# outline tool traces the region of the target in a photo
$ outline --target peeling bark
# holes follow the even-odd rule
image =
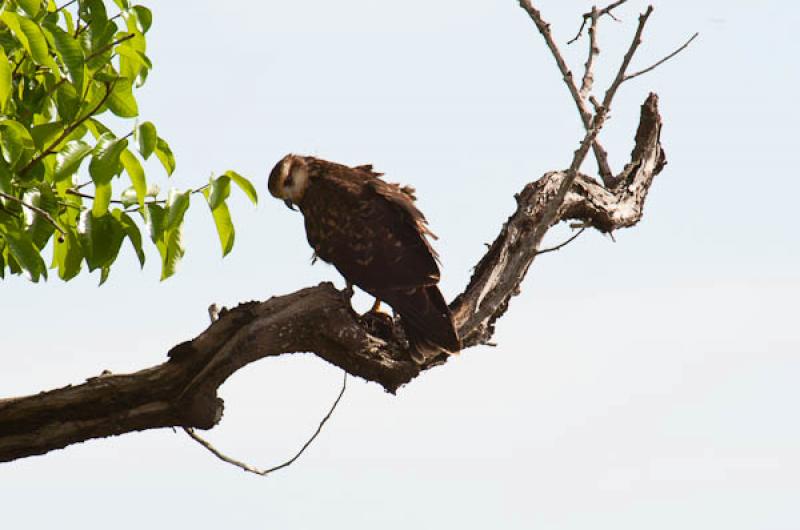
[[[129,374],[92,377],[82,385],[70,386],[30,396],[0,400],[0,462],[41,454],[89,439],[161,427],[189,427],[209,429],[222,418],[223,402],[216,394],[220,385],[240,368],[261,358],[299,352],[311,352],[353,375],[377,383],[392,393],[427,369],[448,361],[443,355],[421,366],[412,361],[399,325],[368,315],[362,318],[353,311],[346,296],[327,282],[286,295],[243,304],[225,313],[199,336],[172,348],[163,364]],[[516,196],[517,206],[478,265],[466,289],[450,304],[465,348],[489,342],[497,320],[507,311],[511,298],[520,292],[520,287],[548,229],[562,220],[579,220],[605,233],[635,225],[641,218],[646,197],[654,178],[667,163],[660,142],[661,121],[656,94],[651,94],[644,103],[631,160],[622,172],[601,183],[580,173],[560,203],[558,190],[569,172],[554,171],[529,184]]]

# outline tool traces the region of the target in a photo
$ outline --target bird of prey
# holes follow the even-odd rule
[[[442,352],[457,353],[461,345],[450,310],[437,286],[440,276],[436,254],[426,236],[436,237],[428,229],[426,219],[414,204],[414,189],[383,181],[370,165],[351,167],[311,157],[289,154],[279,161],[271,171],[268,184],[269,192],[293,210],[296,205],[304,216],[307,237],[316,257],[334,265],[350,285],[355,285],[376,298],[375,309],[383,300],[399,315],[414,360],[421,363]]]

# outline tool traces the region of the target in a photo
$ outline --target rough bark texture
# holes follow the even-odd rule
[[[225,313],[198,337],[173,347],[165,363],[130,374],[104,375],[88,379],[86,383],[23,397],[0,400],[0,462],[41,454],[81,441],[145,429],[175,426],[209,429],[222,418],[223,402],[217,395],[217,388],[238,369],[261,358],[297,352],[312,352],[353,375],[376,382],[392,393],[427,369],[445,362],[447,357],[437,357],[421,367],[412,361],[399,327],[375,315],[359,316],[353,311],[346,296],[327,282],[286,295],[243,304]],[[653,179],[667,163],[660,142],[661,119],[658,112],[656,94],[650,94],[643,106],[631,160],[620,174],[611,178],[608,187],[585,175],[579,174],[561,203],[556,204],[560,183],[568,176],[566,171],[551,172],[529,184],[516,196],[518,206],[478,265],[466,289],[451,304],[465,348],[484,343],[492,337],[496,320],[506,312],[511,298],[520,292],[520,286],[547,230],[559,221],[578,220],[605,233],[636,224],[642,216],[645,199]]]

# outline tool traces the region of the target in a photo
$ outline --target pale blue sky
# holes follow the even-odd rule
[[[473,348],[391,396],[354,378],[339,408],[319,439],[293,467],[263,479],[222,464],[182,434],[161,430],[80,444],[52,454],[0,465],[0,509],[4,528],[245,528],[336,528],[671,529],[786,530],[800,527],[800,427],[796,419],[800,373],[800,239],[797,235],[797,107],[792,94],[800,84],[796,38],[800,9],[794,2],[657,1],[636,67],[647,66],[700,30],[696,43],[662,68],[623,87],[603,139],[618,169],[630,150],[639,106],[650,89],[660,94],[668,165],[653,186],[642,224],[610,239],[589,233],[561,252],[541,257],[497,329],[498,348]],[[206,328],[206,305],[261,299],[329,279],[342,283],[332,267],[311,265],[299,216],[265,194],[266,172],[287,152],[307,153],[347,163],[372,163],[392,179],[413,185],[436,234],[443,263],[443,289],[450,298],[463,287],[475,262],[513,208],[513,193],[546,171],[566,166],[582,134],[575,110],[539,34],[515,0],[426,1],[310,0],[303,2],[162,2],[155,5],[149,52],[156,67],[140,97],[140,110],[170,141],[179,163],[173,184],[185,188],[205,181],[211,171],[237,170],[255,180],[264,198],[257,209],[235,197],[236,248],[222,261],[210,217],[199,202],[189,213],[186,256],[176,277],[160,284],[155,252],[142,272],[127,247],[106,285],[97,289],[95,276],[37,286],[17,277],[2,281],[0,395],[18,395],[81,381],[104,370],[133,371],[162,361],[168,348]],[[294,453],[315,427],[337,393],[341,373],[309,354],[250,365],[222,387],[226,418],[207,436],[225,450],[258,466],[274,465]],[[644,3],[632,0],[618,12],[625,24],[603,21],[600,87],[615,69]],[[590,2],[538,1],[561,43],[572,37]],[[583,42],[566,50],[576,68],[585,61]]]

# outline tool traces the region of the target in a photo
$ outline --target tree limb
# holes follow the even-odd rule
[[[248,302],[226,312],[197,337],[171,348],[166,362],[134,373],[93,377],[83,383],[29,396],[0,400],[0,462],[40,454],[90,439],[161,427],[211,428],[221,420],[224,402],[217,396],[218,387],[239,369],[262,358],[298,352],[311,352],[351,374],[379,384],[392,394],[422,372],[449,360],[441,355],[420,366],[412,360],[400,328],[395,321],[382,329],[354,312],[347,298],[330,283],[325,283],[262,302]],[[497,319],[506,312],[511,298],[520,292],[521,284],[548,229],[559,221],[578,220],[605,233],[638,223],[650,185],[666,162],[660,142],[661,121],[656,94],[650,94],[643,106],[630,162],[617,177],[618,185],[609,189],[577,170],[599,128],[588,131],[568,170],[550,172],[528,185],[516,196],[517,206],[484,257],[480,260],[466,289],[450,304],[465,348],[490,342]]]
[[[577,107],[584,128],[588,131],[592,128],[592,114],[588,107],[586,99],[581,94],[573,75],[552,35],[549,24],[543,18],[540,11],[533,6],[530,0],[519,0],[520,5],[528,14],[543,37],[555,60],[564,81]],[[594,140],[592,147],[597,161],[599,173],[604,182],[613,174],[609,164],[607,152],[598,141]],[[592,19],[595,33],[589,46],[596,47],[596,19]],[[590,58],[587,62],[587,72],[592,66],[592,59],[595,54],[593,47],[590,51]]]

